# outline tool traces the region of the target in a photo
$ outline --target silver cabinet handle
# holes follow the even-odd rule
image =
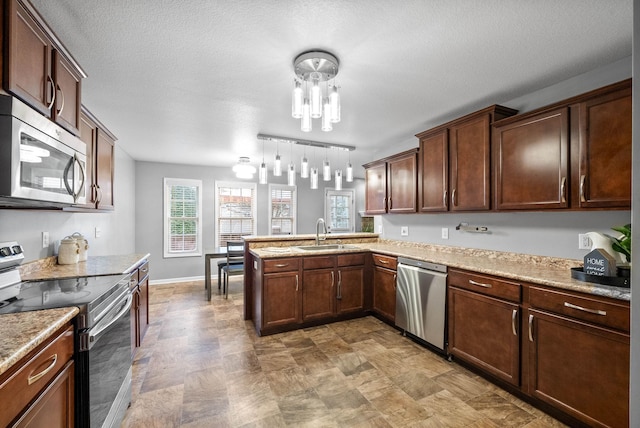
[[[387,197],[383,198],[383,209],[386,210],[387,208],[387,198],[385,198]]]
[[[57,362],[57,358],[58,358],[57,354],[53,354],[49,359],[51,360],[51,363],[43,370],[37,374],[33,375],[30,375],[27,380],[28,381],[28,385],[30,385],[36,382],[44,376],[54,368]]]
[[[337,294],[337,299],[341,299],[342,298],[341,293],[341,272],[339,269],[338,273],[338,277]]]
[[[389,262],[384,260],[378,259],[378,262],[382,264],[389,264]]]
[[[607,312],[602,310],[586,308],[576,305],[572,304],[568,302],[564,302],[564,306],[568,308],[579,310],[585,312],[602,316],[606,316]]]
[[[331,271],[331,286],[333,287],[335,283],[335,276],[333,271]]]
[[[391,210],[392,208],[392,198],[389,198],[388,201],[388,209]]]
[[[512,312],[512,332],[514,336],[517,336],[516,320],[517,318],[518,311],[517,309],[513,309]]]
[[[560,188],[561,198],[561,202],[564,203],[566,202],[566,177],[562,177]]]
[[[582,174],[580,178],[580,201],[582,202],[586,202],[585,189],[585,185],[586,175]]]
[[[299,289],[299,285],[298,274],[296,274],[295,277],[296,287],[296,291],[300,290]]]
[[[285,267],[289,265],[288,263],[283,263],[285,264],[276,264],[275,267],[280,268],[281,268]]]
[[[490,284],[477,282],[473,280],[468,280],[468,281],[470,284],[486,288],[490,288],[493,286]]]
[[[50,110],[53,108],[55,102],[56,96],[56,88],[52,78],[48,75],[46,76],[47,80],[51,85],[52,94],[52,98],[49,105],[48,105],[47,109]]]
[[[60,115],[62,112],[64,108],[65,100],[63,91],[60,87],[60,86],[56,84],[56,90],[60,92],[61,96],[61,106],[59,110],[57,111],[57,115]]]
[[[102,198],[102,191],[99,185],[96,185],[96,193],[97,198],[96,202],[99,204],[101,202]]]
[[[529,341],[532,342],[534,341],[533,336],[532,328],[534,316],[530,314],[529,316],[528,323],[528,331]]]
[[[453,206],[457,206],[456,201],[456,196],[457,190],[455,187],[452,191],[451,196],[451,205]]]
[[[444,190],[443,194],[443,198],[442,202],[444,207],[448,206],[447,205],[447,190]]]

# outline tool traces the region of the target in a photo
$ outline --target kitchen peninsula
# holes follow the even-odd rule
[[[326,241],[314,246],[316,235],[277,237],[247,237],[245,255],[245,318],[252,320],[259,335],[267,335],[371,314],[394,326],[396,264],[398,256],[448,266],[447,317],[447,354],[482,374],[500,386],[553,413],[559,411],[566,417],[593,425],[624,426],[628,413],[629,345],[629,313],[630,289],[605,286],[579,281],[571,277],[571,268],[581,266],[579,260],[385,240],[374,234],[351,234],[347,235],[327,235]],[[598,385],[598,394],[588,385]]]

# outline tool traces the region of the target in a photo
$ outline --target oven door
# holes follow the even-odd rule
[[[7,116],[1,118],[3,128],[9,126],[11,130],[11,184],[10,194],[2,195],[23,199],[72,204],[84,204],[86,200],[86,188],[85,184],[86,174],[86,150],[77,150],[61,142],[15,117]]]
[[[81,363],[81,382],[78,397],[79,401],[78,426],[95,427],[119,427],[127,407],[131,399],[131,337],[130,310],[133,298],[131,293],[127,291],[96,323],[92,328],[81,334],[84,338],[80,341],[88,344],[88,349],[79,353],[79,359]]]

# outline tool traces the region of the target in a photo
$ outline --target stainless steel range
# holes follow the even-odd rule
[[[131,399],[131,340],[130,311],[132,300],[130,289],[131,275],[115,275],[26,282],[21,281],[17,267],[24,259],[22,248],[17,242],[0,242],[0,314],[73,306],[79,307],[80,312],[75,321],[75,361],[76,427],[119,427]]]

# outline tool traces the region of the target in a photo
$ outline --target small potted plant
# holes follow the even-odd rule
[[[627,225],[612,227],[611,229],[622,234],[620,237],[612,237],[612,248],[625,256],[627,263],[626,265],[618,266],[618,276],[630,277],[631,259],[631,224],[625,224]]]

